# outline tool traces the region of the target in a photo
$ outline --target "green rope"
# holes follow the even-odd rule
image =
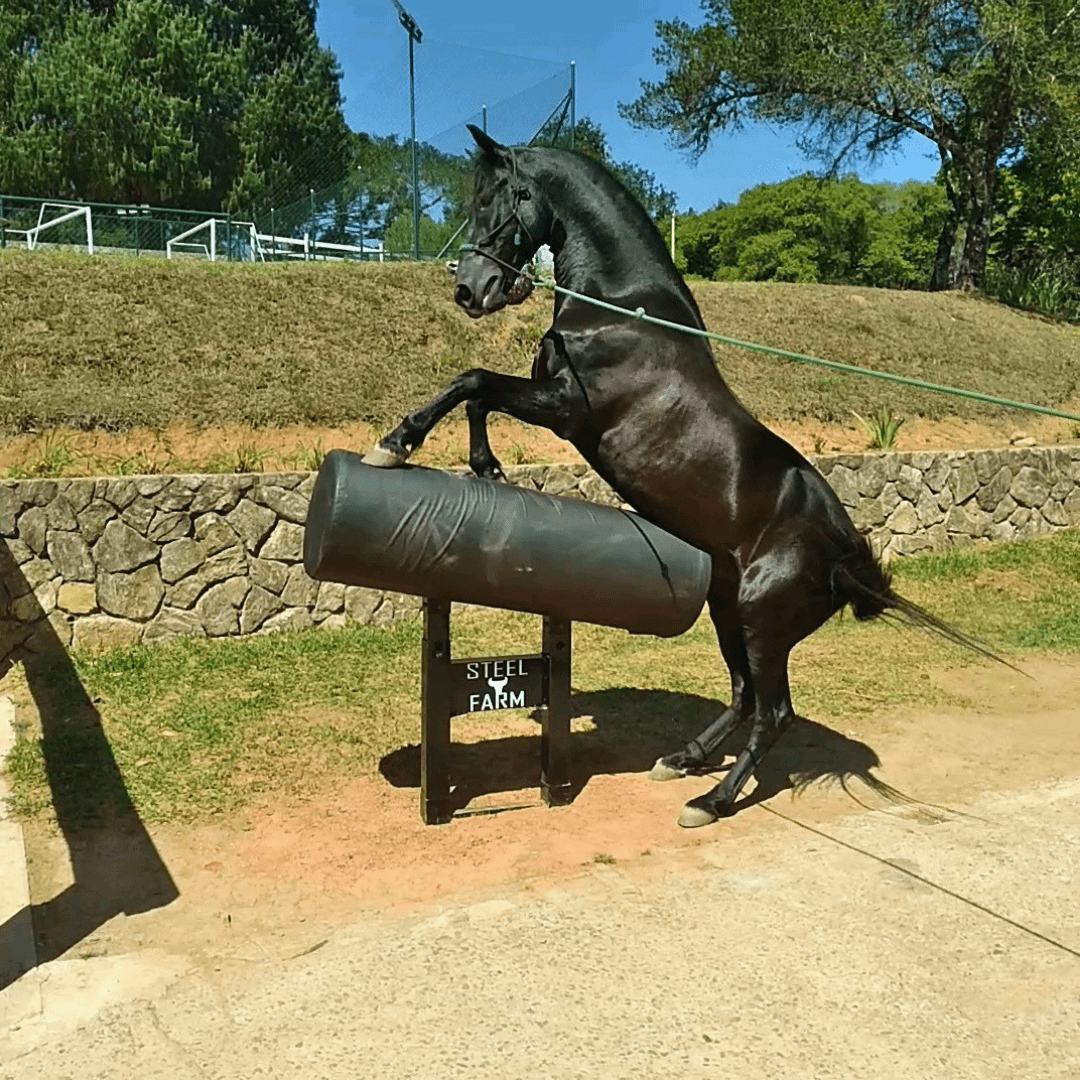
[[[840,372],[865,376],[929,391],[966,398],[981,402],[1080,422],[1080,416],[1050,408],[884,372],[880,372],[849,364],[826,360],[816,357],[730,338],[705,330],[694,328],[649,315],[641,308],[630,310],[548,282],[537,281],[544,287],[609,311],[642,321],[727,345],[803,363],[816,365]]]

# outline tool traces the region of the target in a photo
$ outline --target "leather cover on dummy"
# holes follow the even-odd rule
[[[305,531],[304,564],[311,578],[595,623],[665,637],[679,635],[693,625],[704,603],[711,579],[711,557],[630,512],[471,477],[457,476],[423,467],[377,468],[365,465],[358,454],[336,449],[326,455],[313,490]]]

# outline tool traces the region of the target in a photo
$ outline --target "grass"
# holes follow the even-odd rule
[[[65,426],[80,430],[164,429],[170,424],[279,426],[302,423],[332,426],[363,419],[385,429],[444,386],[452,376],[475,365],[524,376],[530,369],[535,345],[550,322],[551,295],[540,289],[525,305],[472,323],[454,306],[445,268],[430,264],[216,264],[8,250],[0,253],[0,433],[25,433]],[[1058,324],[978,297],[833,286],[720,282],[693,284],[708,327],[722,335],[1055,407],[1080,394],[1080,327]],[[875,381],[822,374],[821,369],[721,346],[716,355],[725,377],[751,410],[764,418],[846,422],[853,410],[866,416],[882,404],[882,386]],[[987,405],[889,386],[889,406],[906,417],[992,416]]]
[[[60,785],[90,793],[106,790],[110,762],[92,751],[98,716],[137,811],[148,821],[192,821],[271,799],[300,799],[331,790],[357,774],[373,774],[383,756],[418,739],[419,620],[411,620],[386,631],[360,626],[218,641],[185,641],[100,654],[74,653],[74,667],[49,678],[53,735],[44,747],[25,675],[18,668],[7,676],[4,690],[17,700],[21,735],[9,763],[17,813],[47,816],[52,799],[45,768]],[[670,746],[704,728],[727,688],[709,620],[703,617],[689,633],[666,642],[582,624],[576,627],[574,677],[577,753],[611,753],[621,747]],[[1061,532],[1052,538],[905,560],[894,567],[897,590],[1022,663],[1024,650],[1080,652],[1080,532]],[[792,657],[792,687],[800,714],[834,727],[903,703],[958,704],[928,678],[936,667],[985,662],[955,646],[883,623],[862,624],[839,616],[799,646]],[[475,612],[454,616],[456,656],[539,650],[540,619],[515,613]],[[457,731],[486,737],[520,731],[524,713],[462,718]]]

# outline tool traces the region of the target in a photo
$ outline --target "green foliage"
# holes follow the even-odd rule
[[[804,152],[827,162],[834,174],[846,160],[879,158],[914,133],[932,142],[939,153],[949,210],[941,226],[932,281],[938,288],[978,286],[984,271],[1000,161],[1040,132],[1054,145],[1059,118],[1080,81],[1080,23],[1073,0],[929,0],[910,4],[887,0],[705,0],[705,23],[695,28],[680,20],[658,23],[657,61],[666,71],[661,82],[644,84],[640,99],[620,109],[632,123],[667,130],[677,144],[701,153],[717,131],[735,129],[750,120],[797,127]]]
[[[345,134],[336,61],[317,41],[312,0],[223,0],[120,0],[106,5],[57,3],[43,6],[6,0],[0,13],[0,190],[92,200],[246,210],[274,185],[289,180],[301,187],[306,177],[290,175],[290,169],[312,145],[336,145],[345,170]]]
[[[419,249],[422,255],[433,256],[438,254],[454,233],[456,226],[453,222],[439,223],[424,213],[419,220]],[[386,251],[393,253],[411,254],[413,250],[413,228],[412,211],[410,209],[400,213],[386,230],[383,240]]]
[[[854,411],[853,415],[868,437],[870,449],[890,451],[895,449],[899,430],[905,421],[901,418],[894,416],[888,406],[883,405],[876,413],[872,413],[868,419]]]
[[[679,219],[676,234],[676,264],[685,272],[720,280],[769,280],[808,283],[855,284],[893,288],[920,285],[928,279],[940,223],[946,211],[944,192],[935,185],[912,182],[901,186],[864,184],[853,177],[827,181],[808,175],[779,183],[755,187],[741,196],[737,204]]]

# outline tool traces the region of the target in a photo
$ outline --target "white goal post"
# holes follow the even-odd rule
[[[91,209],[87,206],[74,207],[69,204],[43,202],[39,209],[38,224],[25,232],[27,250],[32,250],[36,247],[40,233],[59,224],[81,216],[85,218],[88,254],[93,255],[94,251],[93,229]],[[66,211],[57,217],[44,222],[44,215],[47,208]]]

